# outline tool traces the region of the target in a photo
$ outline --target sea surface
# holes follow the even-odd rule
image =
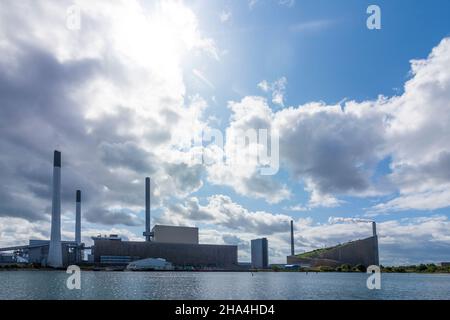
[[[368,275],[363,273],[308,273],[258,272],[253,274],[245,272],[99,272],[87,271],[81,272],[81,290],[69,290],[66,285],[69,275],[62,271],[0,271],[0,299],[167,299],[175,300],[182,299],[256,299],[309,300],[324,299],[328,300],[347,299],[450,299],[450,274],[381,274],[381,290],[368,290],[366,284]]]

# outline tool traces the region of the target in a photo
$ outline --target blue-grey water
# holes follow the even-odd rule
[[[368,290],[366,284],[368,274],[356,273],[265,273],[261,272],[252,274],[240,272],[217,272],[212,273],[200,272],[95,272],[86,271],[81,273],[81,290],[69,290],[65,284],[69,275],[62,271],[1,271],[0,276],[0,299],[172,299],[258,299],[263,300],[270,299],[295,300],[316,299],[450,299],[450,275],[442,274],[382,274],[381,283],[381,290]]]

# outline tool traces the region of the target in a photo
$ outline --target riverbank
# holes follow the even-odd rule
[[[208,272],[212,273],[217,272],[243,272],[250,273],[271,272],[294,273],[329,273],[333,272],[344,273],[365,273],[367,269],[363,266],[357,266],[353,267],[348,265],[344,265],[336,268],[325,267],[309,268],[287,269],[278,267],[273,267],[269,269],[235,269],[231,270],[221,269],[214,270],[208,269],[188,269],[166,270],[158,270],[134,271],[135,272]],[[450,274],[450,267],[444,267],[431,264],[420,264],[422,265],[399,266],[380,266],[382,273],[405,273],[428,274]],[[55,269],[54,268],[42,267],[38,265],[20,265],[22,264],[12,265],[0,264],[0,271],[65,271],[65,268]],[[117,266],[101,267],[90,265],[79,265],[80,269],[83,271],[89,271],[96,272],[100,271],[105,272],[118,272],[125,271],[125,266]]]

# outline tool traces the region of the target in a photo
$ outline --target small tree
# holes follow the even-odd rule
[[[427,270],[427,266],[424,264],[420,264],[417,269],[419,272],[423,272]]]
[[[347,264],[343,264],[342,266],[341,264],[341,268],[342,272],[350,272],[352,269],[351,265]]]
[[[354,271],[361,272],[366,272],[366,270],[367,270],[365,266],[361,264],[359,264],[354,267]]]

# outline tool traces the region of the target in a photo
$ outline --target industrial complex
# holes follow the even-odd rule
[[[234,269],[238,267],[238,250],[236,245],[215,245],[199,243],[198,228],[156,225],[151,230],[150,201],[150,178],[145,178],[145,230],[143,234],[145,241],[124,241],[117,235],[93,237],[94,245],[88,248],[81,241],[81,191],[77,190],[75,196],[76,203],[75,228],[75,241],[61,241],[61,152],[54,151],[52,197],[51,232],[50,240],[30,240],[28,245],[0,248],[1,252],[13,252],[17,262],[17,257],[26,262],[56,268],[61,268],[73,264],[92,264],[100,266],[114,265],[112,266],[127,265],[131,262],[148,258],[161,259],[166,261],[176,267],[208,268],[225,269]],[[13,262],[13,255],[2,255],[6,261]],[[87,259],[83,259],[86,251],[91,251]]]
[[[55,150],[53,165],[52,196],[51,227],[50,240],[29,240],[29,244],[4,248],[0,248],[0,264],[5,263],[21,262],[56,268],[61,268],[76,264],[86,264],[100,267],[121,266],[130,270],[138,270],[154,266],[154,270],[182,269],[195,270],[222,270],[265,269],[269,268],[268,240],[264,238],[251,240],[251,263],[244,263],[238,264],[238,245],[225,245],[199,244],[199,229],[194,227],[157,225],[151,227],[151,215],[150,178],[145,178],[145,229],[143,233],[144,241],[125,241],[118,235],[92,237],[93,245],[89,247],[82,243],[81,212],[81,206],[82,194],[80,190],[75,190],[75,239],[71,241],[61,241],[61,152]],[[372,223],[373,229],[372,237],[343,244],[300,254],[295,254],[293,221],[291,221],[291,254],[287,258],[287,264],[302,267],[310,267],[327,266],[334,267],[344,264],[369,266],[378,264],[378,241],[375,222]]]

